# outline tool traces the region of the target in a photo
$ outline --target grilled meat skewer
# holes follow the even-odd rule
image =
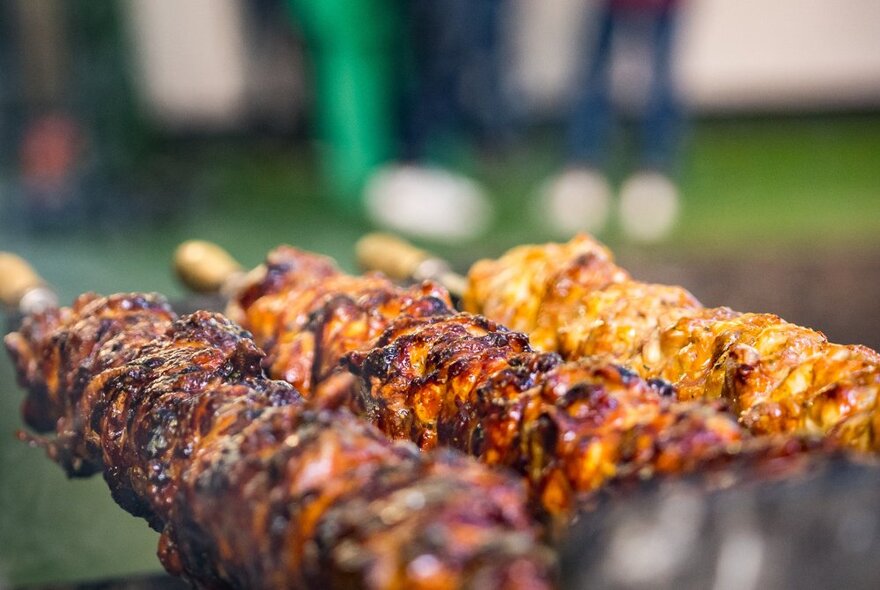
[[[614,264],[609,250],[586,236],[580,236],[567,243],[517,247],[498,260],[482,260],[473,266],[468,280],[458,276],[449,285],[463,301],[465,309],[491,317],[529,334],[536,349],[558,351],[567,359],[595,356],[629,365],[646,378],[663,377],[676,385],[681,399],[727,399],[741,421],[754,433],[803,432],[834,437],[857,449],[877,451],[880,445],[875,434],[880,426],[876,410],[880,355],[865,347],[830,344],[821,333],[787,323],[773,314],[741,314],[725,308],[704,309],[690,293],[680,287],[640,283]],[[358,257],[365,268],[382,268],[398,278],[425,276],[446,280],[448,264],[392,236],[370,235],[358,244]]]
[[[880,355],[868,347],[832,344],[819,332],[788,323],[773,314],[739,313],[726,308],[704,308],[690,293],[680,287],[641,283],[614,264],[610,250],[587,236],[578,236],[567,243],[516,247],[497,260],[481,260],[472,267],[463,306],[529,334],[536,349],[559,352],[564,358],[598,357],[626,365],[645,378],[663,378],[675,386],[679,399],[726,399],[742,423],[757,434],[802,432],[831,436],[858,450],[880,451]]]
[[[307,403],[289,383],[267,379],[261,367],[264,357],[246,333],[220,315],[199,312],[179,319],[158,295],[83,296],[70,308],[53,309],[27,317],[19,330],[5,338],[22,384],[28,391],[23,417],[35,430],[56,433],[53,439],[34,439],[74,477],[102,471],[117,503],[161,532],[160,557],[166,568],[203,588],[451,588],[468,587],[547,588],[551,581],[551,566],[526,508],[526,498],[519,480],[451,452],[420,453],[412,445],[396,444],[348,411]]]
[[[306,394],[327,403],[343,403],[393,438],[411,440],[427,451],[441,445],[462,450],[490,464],[511,467],[526,477],[533,494],[548,513],[565,517],[586,497],[612,479],[686,473],[741,454],[759,459],[797,455],[813,444],[799,439],[756,441],[725,412],[704,403],[680,403],[670,397],[672,390],[663,382],[650,383],[614,364],[583,361],[564,364],[558,354],[533,352],[526,336],[479,316],[453,311],[445,290],[430,282],[404,289],[377,275],[354,277],[343,274],[326,258],[284,246],[270,253],[264,266],[247,280],[230,303],[228,313],[250,331],[268,353],[267,365],[272,375],[295,383]]]

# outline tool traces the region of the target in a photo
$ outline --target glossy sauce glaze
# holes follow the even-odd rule
[[[307,403],[289,383],[267,379],[261,366],[265,358],[246,332],[221,316],[203,311],[177,319],[162,297],[136,294],[106,297],[82,296],[74,305],[26,318],[20,330],[5,339],[27,393],[24,419],[37,430],[56,434],[38,443],[73,476],[102,471],[117,503],[161,532],[160,557],[166,568],[202,588],[459,588],[463,587],[540,589],[552,585],[553,560],[540,542],[520,480],[452,452],[421,453],[412,445],[395,443],[348,411]]]
[[[822,333],[786,322],[773,314],[741,313],[725,308],[705,308],[682,287],[637,282],[614,263],[609,250],[588,236],[579,236],[566,243],[515,247],[497,260],[483,260],[474,264],[469,274],[469,286],[462,300],[466,309],[506,323],[529,334],[537,349],[557,352],[567,359],[592,357],[626,365],[645,378],[662,378],[675,386],[679,400],[726,400],[737,419],[754,434],[804,433],[828,437],[860,451],[880,451],[880,354],[863,346],[831,344]]]
[[[268,351],[270,374],[285,379],[293,372],[315,375],[302,394],[329,403],[344,405],[392,438],[414,441],[423,451],[445,446],[466,452],[489,464],[510,467],[525,477],[538,507],[564,521],[600,487],[626,479],[689,473],[733,460],[756,461],[793,457],[819,446],[814,440],[788,436],[756,438],[718,404],[677,401],[669,384],[661,380],[646,380],[614,363],[598,358],[565,363],[556,353],[534,352],[526,336],[478,315],[454,312],[443,289],[429,283],[405,289],[371,275],[357,278],[340,273],[326,258],[283,246],[269,255],[263,272],[255,274],[231,303],[229,313],[255,334],[256,341]],[[307,343],[308,354],[290,353],[292,342]]]

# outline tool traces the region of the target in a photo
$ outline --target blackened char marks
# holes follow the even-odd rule
[[[122,295],[108,298],[86,297],[71,309],[58,310],[26,320],[23,330],[8,339],[23,384],[28,388],[36,423],[54,422],[57,437],[45,443],[52,457],[73,473],[102,468],[115,500],[162,533],[159,554],[167,569],[204,588],[310,588],[315,587],[424,588],[480,586],[531,589],[547,588],[552,582],[552,562],[539,542],[520,481],[457,455],[419,453],[413,446],[397,444],[345,409],[327,409],[307,403],[290,384],[268,380],[260,370],[262,355],[247,333],[219,315],[201,312],[176,320],[163,301],[152,296]]]

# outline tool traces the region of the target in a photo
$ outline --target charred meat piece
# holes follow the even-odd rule
[[[536,499],[550,515],[568,515],[604,485],[635,475],[642,479],[658,475],[683,475],[739,454],[761,456],[783,447],[785,457],[820,448],[815,440],[785,437],[756,439],[718,405],[676,401],[664,382],[649,383],[627,370],[610,364],[585,361],[563,363],[556,354],[531,352],[525,337],[478,316],[461,314],[437,318],[402,318],[394,322],[371,350],[352,353],[345,360],[359,380],[351,401],[355,412],[371,420],[392,437],[414,440],[425,450],[437,445],[453,447],[479,457],[484,463],[509,467],[525,476]]]
[[[726,399],[743,425],[756,434],[799,433],[828,436],[858,450],[880,451],[880,355],[866,347],[831,344],[822,333],[791,324],[772,314],[738,313],[726,308],[705,309],[684,288],[638,282],[614,264],[609,250],[590,238],[582,235],[566,243],[516,247],[499,259],[478,261],[471,269],[464,305],[469,311],[482,314],[529,334],[536,349],[557,352],[567,359],[598,357],[630,367],[644,378],[663,378],[675,386],[680,400]]]
[[[166,568],[202,588],[546,588],[552,583],[552,564],[526,507],[526,495],[518,478],[490,469],[451,451],[425,454],[411,445],[395,443],[348,411],[308,404],[289,383],[267,379],[261,367],[264,357],[247,333],[219,315],[201,312],[177,319],[162,298],[152,295],[117,295],[109,297],[83,296],[73,306],[29,317],[6,341],[28,395],[24,407],[25,420],[39,431],[55,431],[52,439],[36,439],[72,476],[102,471],[117,503],[161,532],[159,555]]]
[[[268,354],[265,366],[273,377],[286,380],[307,396],[317,381],[325,379],[338,365],[341,358],[348,352],[362,348],[381,334],[391,320],[403,314],[418,316],[452,312],[448,293],[439,285],[428,283],[408,289],[398,287],[380,274],[372,274],[356,277],[341,273],[330,259],[283,245],[270,253],[262,271],[233,298],[227,309],[228,316],[251,331],[255,339]]]

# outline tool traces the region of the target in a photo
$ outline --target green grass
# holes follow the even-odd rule
[[[692,134],[680,178],[683,201],[682,219],[674,234],[660,248],[727,250],[734,248],[787,249],[868,246],[880,244],[880,116],[717,121],[700,123]],[[539,142],[537,150],[523,152],[509,162],[486,169],[482,174],[494,195],[501,213],[501,225],[488,241],[501,240],[506,245],[548,237],[535,222],[529,207],[537,186],[558,167],[558,155],[552,142]],[[623,242],[614,224],[601,237],[615,247]],[[628,170],[618,157],[610,175],[619,182]]]
[[[325,197],[312,153],[275,143],[245,146],[216,145],[182,148],[164,157],[161,174],[148,165],[140,174],[182,203],[182,212],[172,219],[142,225],[128,218],[108,227],[33,234],[7,219],[0,223],[0,249],[12,249],[29,258],[68,300],[82,291],[158,290],[177,298],[183,294],[168,269],[172,248],[183,239],[197,237],[218,241],[248,265],[256,264],[268,248],[283,241],[336,256],[348,268],[353,268],[352,244],[369,227],[352,212],[338,212]],[[702,122],[695,127],[681,178],[684,206],[680,228],[662,248],[682,258],[719,252],[785,250],[808,256],[821,250],[857,248],[880,251],[880,116],[866,116]],[[6,578],[13,584],[109,575],[160,568],[153,551],[157,536],[142,523],[114,507],[101,480],[68,482],[39,452],[14,440],[21,396],[4,355],[0,360],[0,588]],[[462,263],[522,242],[548,239],[529,208],[537,186],[560,166],[559,145],[551,136],[540,135],[502,160],[472,163],[470,168],[490,189],[500,214],[492,235],[473,243],[436,249]],[[618,249],[625,245],[614,227],[601,237]],[[623,177],[623,168],[616,169],[615,178]]]
[[[836,120],[792,120],[710,124],[698,129],[693,141],[693,150],[682,183],[686,206],[682,225],[674,240],[680,244],[731,247],[768,244],[780,247],[838,247],[864,243],[877,246],[880,226],[880,118],[845,118]]]

